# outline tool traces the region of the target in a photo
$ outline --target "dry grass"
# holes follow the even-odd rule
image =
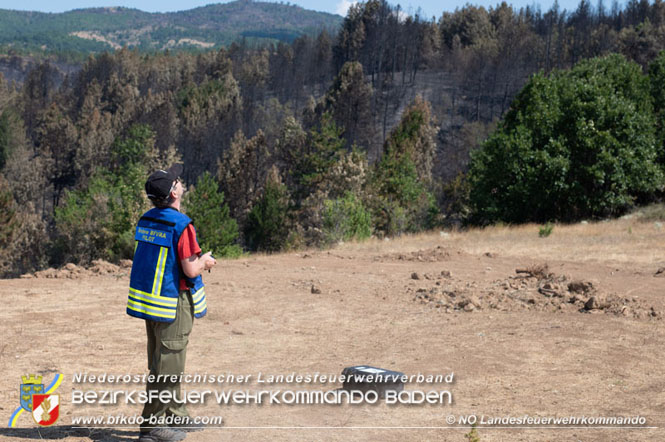
[[[584,262],[610,262],[644,264],[665,263],[665,226],[658,222],[644,222],[634,218],[608,221],[567,225],[556,224],[551,235],[545,238],[539,237],[538,233],[541,226],[536,224],[528,224],[516,226],[494,226],[461,231],[431,232],[386,240],[371,239],[360,243],[348,243],[338,247],[338,251],[349,250],[371,252],[405,252],[440,246],[457,248],[471,254],[496,253],[507,256],[526,257],[538,259],[570,260]]]

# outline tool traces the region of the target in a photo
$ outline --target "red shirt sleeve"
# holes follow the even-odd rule
[[[181,235],[178,244],[178,256],[181,261],[190,257],[201,253],[201,249],[197,241],[196,236],[196,232],[194,226],[190,223],[185,229]]]
[[[190,223],[185,229],[179,238],[178,247],[178,259],[181,261],[194,255],[198,255],[202,252],[196,238],[196,232],[194,226]],[[187,285],[185,279],[181,277],[180,282],[180,290],[187,290]]]

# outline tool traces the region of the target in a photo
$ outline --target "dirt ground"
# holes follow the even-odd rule
[[[450,391],[453,403],[419,404],[251,404],[220,405],[214,400],[188,406],[192,416],[223,416],[224,425],[188,435],[187,441],[248,440],[379,440],[383,441],[424,440],[539,441],[644,441],[665,440],[664,320],[665,301],[665,229],[659,224],[627,219],[606,223],[557,226],[548,238],[538,238],[538,226],[500,227],[463,233],[440,232],[392,240],[340,245],[330,250],[301,252],[224,261],[206,275],[209,314],[195,323],[188,348],[187,371],[193,374],[252,375],[250,383],[187,384],[185,390],[297,391],[336,390],[341,382],[258,383],[272,375],[339,375],[347,366],[370,365],[414,375],[454,375],[453,383],[406,383],[405,391]],[[72,427],[72,417],[140,414],[141,405],[72,405],[73,390],[94,391],[144,389],[143,383],[117,384],[74,383],[74,373],[121,375],[146,373],[144,324],[125,314],[129,269],[101,263],[87,271],[73,266],[20,279],[0,281],[0,293],[6,301],[0,316],[0,372],[0,421],[4,428],[19,403],[18,393],[22,375],[39,374],[47,385],[58,372],[64,376],[59,388],[61,416],[55,426],[38,428],[26,412],[18,420],[18,429],[0,429],[3,440],[124,441],[138,438],[135,425],[93,429]],[[469,426],[447,421],[474,414],[479,420],[500,417],[644,417],[645,423],[628,427],[580,426],[538,427],[479,425],[472,435]]]

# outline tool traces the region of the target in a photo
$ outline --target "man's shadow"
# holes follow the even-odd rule
[[[64,425],[60,426],[54,425],[49,427],[29,428],[0,428],[0,437],[10,437],[18,439],[53,440],[64,439],[68,437],[80,437],[87,438],[93,441],[135,441],[139,436],[139,430],[131,430],[107,428],[84,428]]]

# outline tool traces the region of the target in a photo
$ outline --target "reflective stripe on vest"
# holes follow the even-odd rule
[[[199,318],[208,313],[203,281],[200,275],[194,278],[183,276],[177,256],[178,242],[183,231],[191,223],[191,219],[173,208],[159,209],[154,208],[145,213],[138,222],[135,235],[134,260],[130,277],[130,286],[126,312],[131,316],[155,321],[172,322],[176,317],[181,278],[185,279],[190,291],[194,308],[194,317]]]
[[[194,304],[194,311],[195,315],[201,315],[197,317],[199,317],[204,315],[207,310],[207,306],[204,287],[202,287],[192,295],[192,300]]]
[[[144,292],[130,287],[127,308],[144,317],[155,316],[169,320],[175,319],[177,307],[177,298],[173,298],[160,296],[164,274],[167,255],[169,249],[161,246],[155,270],[155,274],[151,293]]]

